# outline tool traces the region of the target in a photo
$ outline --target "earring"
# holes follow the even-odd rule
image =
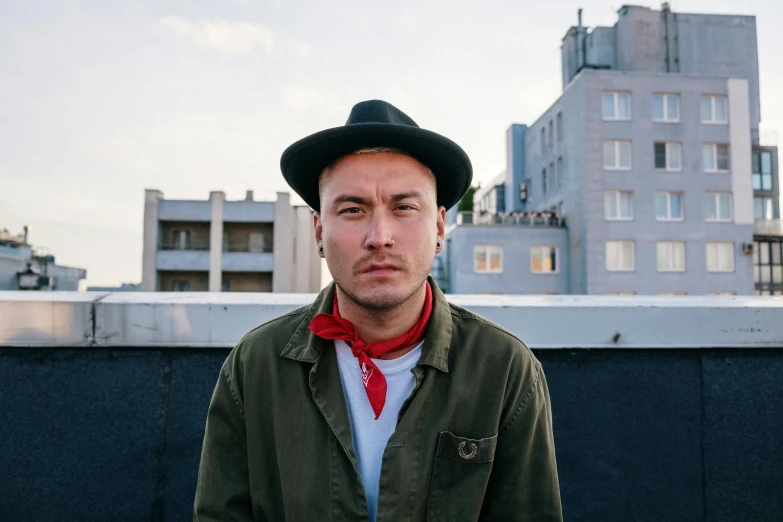
[[[437,248],[440,248],[441,247],[441,243],[439,242],[437,242],[436,245]]]
[[[324,252],[324,251],[323,247],[319,247],[319,254],[321,254],[321,256]]]

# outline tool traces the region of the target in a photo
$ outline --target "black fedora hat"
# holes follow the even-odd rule
[[[372,147],[390,147],[406,152],[431,169],[436,179],[438,205],[449,208],[456,204],[468,189],[472,180],[472,165],[465,151],[451,140],[434,132],[421,128],[407,115],[386,101],[372,100],[358,103],[353,107],[345,125],[318,132],[293,143],[283,153],[281,159],[281,171],[288,184],[316,211],[320,210],[318,181],[321,172],[334,161],[357,150]]]

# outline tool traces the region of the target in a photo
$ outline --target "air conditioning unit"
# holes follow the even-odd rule
[[[521,202],[526,202],[528,197],[528,184],[526,183],[521,183],[520,186],[519,197]]]
[[[743,252],[746,255],[752,255],[755,251],[755,247],[754,243],[744,243],[742,244]]]

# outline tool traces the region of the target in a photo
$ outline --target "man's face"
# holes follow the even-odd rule
[[[438,242],[443,243],[445,231],[445,208],[437,206],[435,180],[427,168],[415,159],[397,153],[373,153],[346,156],[332,166],[321,183],[321,211],[316,213],[314,220],[316,241],[324,250],[324,255],[334,281],[347,296],[363,307],[379,311],[395,307],[403,303],[420,288],[431,269]]]

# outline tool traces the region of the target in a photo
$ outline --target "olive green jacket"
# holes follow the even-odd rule
[[[562,521],[548,390],[541,365],[519,338],[471,312],[449,304],[433,280],[433,310],[419,362],[413,370],[417,385],[399,412],[397,427],[383,454],[377,512],[377,522],[427,521]],[[307,327],[316,313],[331,313],[334,284],[322,291],[313,304],[281,316],[249,332],[230,353],[221,370],[208,412],[194,508],[194,521],[305,521],[368,521],[368,508],[352,444],[350,424],[333,343],[317,337]]]

